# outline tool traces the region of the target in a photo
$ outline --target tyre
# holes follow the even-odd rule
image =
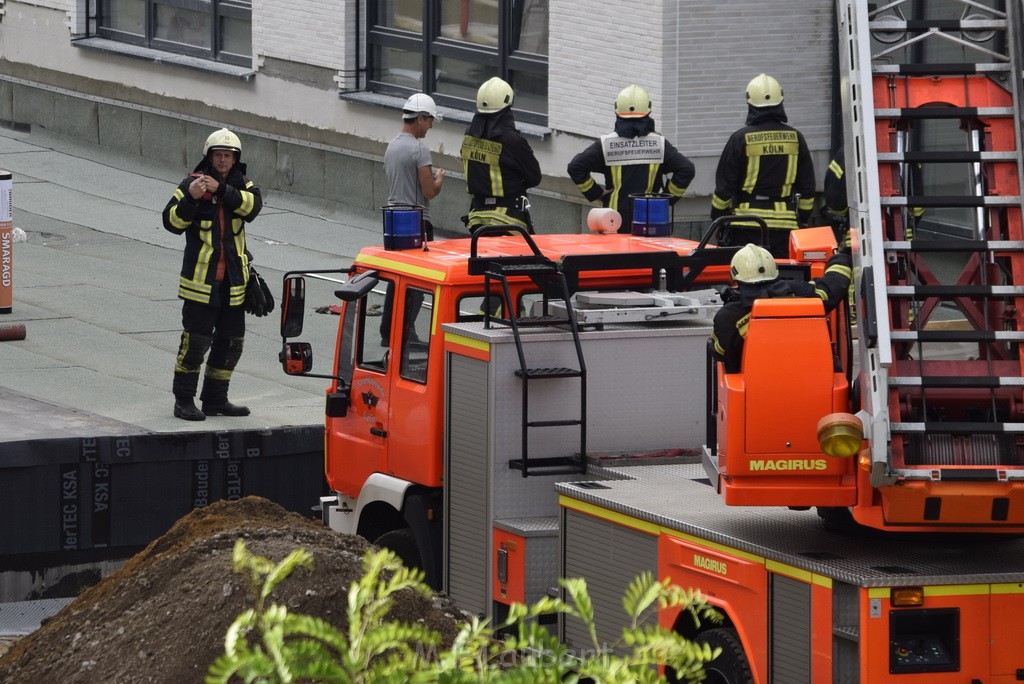
[[[396,554],[406,567],[422,569],[422,561],[414,533],[408,528],[401,528],[383,534],[373,542],[378,546],[387,548]]]
[[[746,657],[739,637],[735,630],[728,628],[714,628],[697,635],[694,640],[699,643],[705,643],[714,648],[719,647],[723,650],[716,659],[705,664],[706,684],[753,684],[754,680],[751,669]]]

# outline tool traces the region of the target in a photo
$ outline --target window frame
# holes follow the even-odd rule
[[[244,67],[252,67],[252,54],[242,55],[224,50],[223,19],[228,18],[249,20],[251,45],[252,0],[144,0],[143,34],[139,34],[111,28],[104,23],[108,20],[109,0],[92,0],[95,4],[95,36],[105,39],[171,53]],[[158,38],[156,32],[157,10],[159,6],[205,13],[210,17],[209,49]]]
[[[442,8],[439,0],[424,0],[421,33],[376,24],[378,8],[389,0],[367,0],[366,43],[366,91],[405,98],[416,92],[424,92],[431,95],[438,104],[456,109],[475,111],[475,100],[437,92],[437,58],[449,58],[496,68],[498,76],[515,85],[511,74],[515,72],[529,72],[549,76],[549,56],[510,49],[516,44],[522,23],[521,12],[525,10],[525,0],[498,0],[498,46],[494,48],[440,36]],[[420,84],[418,89],[372,79],[376,69],[375,60],[377,47],[397,49],[419,54],[421,63]],[[513,109],[518,121],[547,126],[547,113],[520,109],[514,102]],[[544,97],[545,109],[549,97],[546,93]]]

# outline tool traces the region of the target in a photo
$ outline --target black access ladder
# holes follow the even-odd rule
[[[519,362],[515,374],[521,381],[521,457],[509,460],[509,468],[522,471],[522,476],[586,473],[586,413],[587,374],[577,321],[570,300],[570,294],[566,279],[558,264],[544,256],[526,230],[513,226],[486,226],[475,230],[471,240],[470,274],[484,276],[484,295],[483,318],[485,327],[499,325],[508,327],[512,333]],[[571,333],[577,363],[576,367],[537,367],[529,364],[523,342],[523,329],[564,325]],[[540,419],[531,416],[530,396],[535,384],[560,379],[578,379],[579,395],[578,414],[572,417]],[[576,428],[579,435],[579,449],[574,455],[530,458],[530,435],[534,430]],[[518,315],[509,285],[509,278],[529,277],[540,289],[543,295],[541,315]],[[505,235],[518,233],[531,248],[531,254],[519,256],[481,256],[478,250],[478,239],[490,235]],[[553,314],[549,303],[556,300],[562,303],[562,312]],[[496,285],[506,306],[493,305],[498,295],[491,292]]]

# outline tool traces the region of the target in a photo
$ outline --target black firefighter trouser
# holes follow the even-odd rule
[[[220,290],[219,295],[210,306],[185,300],[182,309],[182,319],[183,331],[176,360],[173,385],[173,393],[177,399],[191,399],[196,395],[199,375],[204,358],[209,350],[201,399],[205,403],[218,405],[226,402],[231,375],[242,354],[245,329],[244,310],[242,306],[228,306],[228,285],[225,281]]]

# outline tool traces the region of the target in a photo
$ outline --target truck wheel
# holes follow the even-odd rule
[[[753,684],[753,675],[737,633],[733,629],[725,628],[715,628],[704,632],[696,636],[694,641],[707,644],[713,648],[721,647],[722,651],[718,657],[704,666],[706,684]]]
[[[394,552],[406,567],[411,568],[422,569],[422,563],[417,543],[413,531],[408,528],[402,528],[382,534],[374,543],[378,546],[385,547]]]

